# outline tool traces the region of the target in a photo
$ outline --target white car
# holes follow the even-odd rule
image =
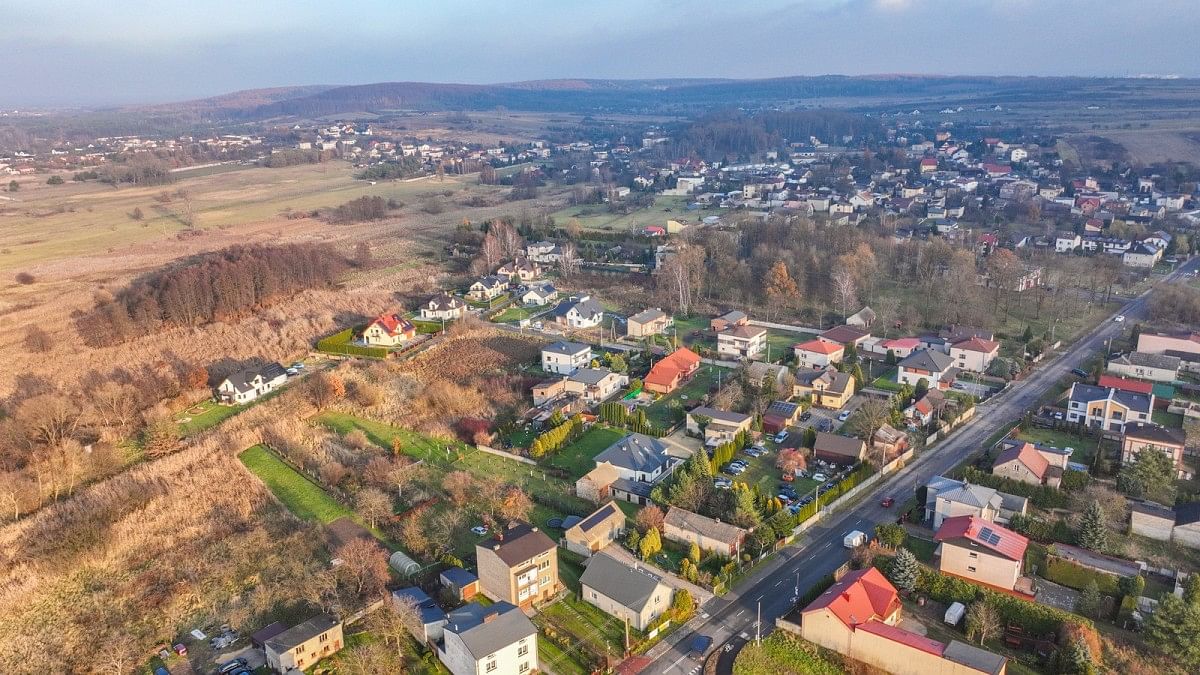
[[[476,535],[481,536],[488,534],[488,530],[485,526],[479,525],[471,528],[471,532]]]
[[[851,411],[842,411],[837,417],[838,422],[844,422],[848,420],[851,415]]]
[[[1114,321],[1118,323],[1121,323],[1125,321],[1125,319],[1124,315],[1116,315],[1118,316],[1114,317]]]
[[[822,473],[817,473],[812,476],[812,480],[823,483],[827,480],[827,476]]]

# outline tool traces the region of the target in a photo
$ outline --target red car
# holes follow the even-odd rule
[[[885,508],[889,508],[894,505],[895,501],[893,497],[885,497],[880,503],[881,506]]]

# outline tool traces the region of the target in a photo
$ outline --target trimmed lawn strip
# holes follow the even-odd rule
[[[577,440],[544,460],[545,465],[562,469],[568,472],[572,477],[579,478],[595,468],[594,457],[608,447],[625,436],[626,432],[597,424],[593,426]]]
[[[243,404],[228,406],[210,400],[196,404],[176,416],[177,420],[181,418],[189,418],[187,422],[178,421],[180,433],[186,437],[213,427],[225,420],[245,410],[250,404]],[[205,407],[203,411],[198,414],[192,415],[189,411],[201,406]]]
[[[301,519],[326,524],[341,517],[355,518],[354,512],[340,504],[322,488],[286,464],[263,445],[255,445],[239,454],[239,458],[246,467],[263,481],[288,509]]]

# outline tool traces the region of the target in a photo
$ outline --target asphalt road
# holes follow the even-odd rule
[[[847,510],[839,512],[806,532],[800,541],[786,548],[727,596],[712,599],[702,607],[700,617],[650,652],[654,660],[643,672],[654,675],[697,673],[703,663],[687,654],[688,639],[697,632],[714,638],[714,650],[721,650],[728,640],[753,640],[760,616],[763,635],[773,628],[775,620],[793,610],[797,597],[849,559],[849,551],[842,546],[843,534],[855,529],[871,533],[876,524],[895,521],[896,511],[879,506],[880,496],[894,495],[900,503],[933,476],[948,471],[980,448],[985,440],[1006,425],[1014,421],[1091,354],[1102,351],[1108,338],[1118,336],[1127,325],[1145,316],[1148,291],[1127,304],[1060,355],[1043,364],[1032,375],[979,406],[976,416],[942,443],[876,487],[873,494]],[[1177,278],[1198,263],[1193,259],[1168,276],[1168,280]],[[1125,324],[1113,321],[1116,314],[1126,317]],[[718,662],[718,673],[732,672],[721,668]]]

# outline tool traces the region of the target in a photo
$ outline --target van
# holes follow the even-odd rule
[[[846,534],[843,541],[844,548],[852,549],[865,544],[867,540],[867,535],[861,531],[855,530]]]

